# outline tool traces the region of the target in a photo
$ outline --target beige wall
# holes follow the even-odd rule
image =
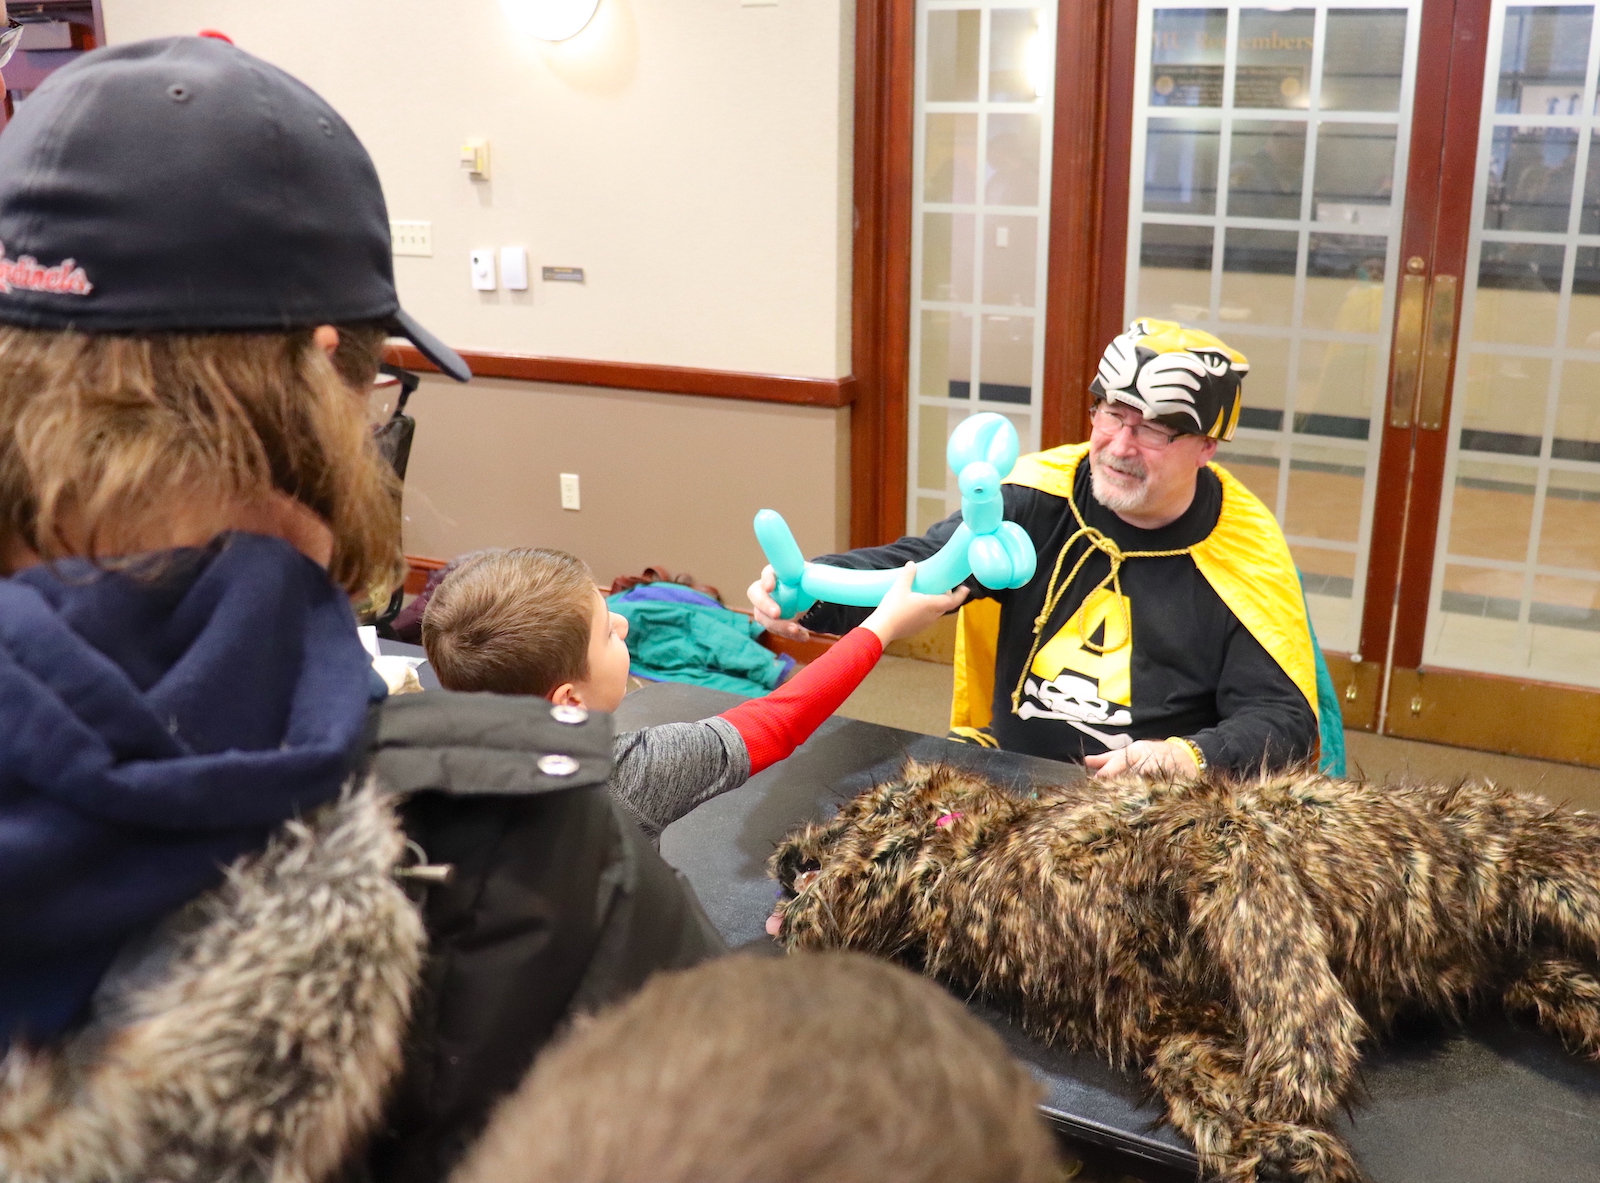
[[[430,376],[408,405],[419,423],[407,480],[405,542],[407,553],[443,558],[488,545],[548,545],[572,551],[587,561],[602,582],[660,564],[720,587],[729,605],[744,606],[744,589],[764,562],[752,531],[752,518],[760,507],[780,510],[808,554],[843,548],[847,539],[848,498],[834,476],[848,472],[848,411],[693,397],[479,379],[466,388]],[[558,474],[579,474],[582,508],[576,512],[560,510]]]
[[[736,0],[602,0],[594,22],[569,43],[543,44],[512,31],[497,0],[103,0],[112,43],[214,27],[314,86],[348,119],[375,159],[395,219],[431,221],[434,257],[395,260],[402,301],[421,321],[458,348],[832,378],[850,372],[851,125],[854,0],[779,0],[776,6],[744,7]],[[412,402],[420,423],[407,491],[406,551],[441,558],[489,544],[547,544],[580,553],[603,580],[659,563],[719,585],[735,603],[761,563],[749,520],[762,505],[782,510],[808,553],[840,548],[846,540],[849,411],[483,380],[464,388],[428,383]],[[470,250],[525,245],[535,277],[531,292],[474,293],[467,277]],[[492,180],[475,184],[457,162],[463,140],[489,138]],[[558,509],[558,472],[580,474],[584,508],[576,514]],[[585,285],[541,284],[540,265],[585,267]]]
[[[850,110],[853,10],[852,0],[783,0],[774,7],[744,7],[736,0],[603,0],[592,24],[569,42],[543,44],[515,31],[495,0],[103,0],[107,34],[112,43],[214,27],[315,87],[347,118],[376,160],[393,217],[432,222],[434,257],[396,259],[402,300],[423,323],[460,348],[826,377],[849,373]],[[468,280],[471,249],[525,245],[532,264],[584,267],[586,285],[534,283],[529,293],[474,293]],[[474,136],[491,141],[492,180],[475,184],[458,164],[459,146]]]

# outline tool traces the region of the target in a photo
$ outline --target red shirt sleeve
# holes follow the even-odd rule
[[[795,751],[849,696],[882,656],[882,643],[874,632],[859,627],[850,631],[827,651],[770,694],[744,703],[719,716],[734,726],[747,745],[751,777]]]

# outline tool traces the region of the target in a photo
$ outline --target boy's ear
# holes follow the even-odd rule
[[[575,684],[570,682],[559,685],[544,696],[554,705],[572,705],[583,706],[582,696]]]

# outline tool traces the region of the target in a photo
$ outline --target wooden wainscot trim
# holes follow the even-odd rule
[[[1393,736],[1519,756],[1600,767],[1600,690],[1477,673],[1424,667],[1420,669],[1395,668],[1391,675],[1384,732]]]
[[[429,578],[436,572],[446,567],[449,560],[409,555],[405,555],[407,570],[404,586],[405,594],[416,595],[423,591]]]
[[[834,408],[849,406],[855,401],[856,382],[853,377],[826,379],[491,352],[462,351],[460,355],[476,377],[497,378],[558,384],[588,386]],[[386,361],[408,369],[438,372],[417,350],[410,345],[390,344],[385,348]]]

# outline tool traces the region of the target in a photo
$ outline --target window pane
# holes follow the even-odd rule
[[[1211,227],[1177,226],[1148,223],[1142,227],[1140,266],[1138,279],[1137,314],[1188,322],[1209,319],[1211,270],[1214,232]]]
[[[1568,346],[1575,349],[1600,350],[1600,248],[1578,247],[1575,252],[1575,267],[1568,313]]]
[[[1600,572],[1600,473],[1556,470],[1550,472],[1543,514],[1538,561],[1546,565]],[[1585,584],[1591,590],[1600,585]]]
[[[974,214],[926,213],[924,217],[922,295],[924,299],[946,302],[968,302],[972,301]]]
[[[1221,300],[1218,310],[1219,320],[1285,325],[1290,323],[1293,310],[1298,233],[1230,227],[1225,233],[1225,240]]]
[[[968,414],[968,408],[950,409],[924,406],[919,408],[917,482],[919,488],[926,490],[946,489],[951,483],[945,455],[950,431]]]
[[[977,138],[977,116],[973,114],[934,113],[927,116],[926,129],[924,200],[929,202],[970,204],[976,202]]]
[[[1319,124],[1314,187],[1314,220],[1385,231],[1391,226],[1396,148],[1395,125],[1331,123]]]
[[[933,11],[928,14],[926,57],[927,79],[927,99],[931,101],[975,101],[978,97],[979,59],[981,9]]]
[[[989,100],[995,102],[1031,102],[1044,91],[1047,79],[1043,63],[1050,47],[1041,45],[1040,13],[1035,9],[995,9],[991,14],[989,83]]]
[[[1600,363],[1571,360],[1566,360],[1562,368],[1557,416],[1551,454],[1557,459],[1600,462]],[[1552,471],[1552,483],[1560,476],[1570,476],[1574,474]],[[1600,533],[1595,540],[1600,544]]]
[[[1404,10],[1356,10],[1329,10],[1327,21],[1320,106],[1326,110],[1399,111],[1407,14]]]
[[[1451,521],[1449,548],[1451,555],[1488,558],[1520,562],[1526,559],[1532,524],[1536,471],[1533,467],[1505,465],[1462,459],[1458,464]]]
[[[1144,207],[1147,211],[1209,215],[1215,212],[1217,163],[1220,134],[1218,125],[1211,120],[1152,118],[1149,122],[1146,153]]]
[[[1285,108],[1304,109],[1309,106],[1311,69],[1314,45],[1314,10],[1243,9],[1240,13],[1234,103],[1235,108]]]
[[[983,257],[983,303],[1032,307],[1035,302],[1035,281],[1037,257],[1037,217],[1026,215],[990,215],[985,218]]]
[[[1592,7],[1527,6],[1506,9],[1496,110],[1502,113],[1542,114],[1559,112],[1549,110],[1552,100],[1562,107],[1575,91],[1581,98],[1593,18]]]
[[[985,202],[992,205],[1036,205],[1038,201],[1041,134],[1040,116],[1033,114],[994,113],[989,116],[988,128]]]
[[[979,395],[981,400],[1019,404],[1031,403],[1032,389],[1034,319],[1030,316],[1007,316],[990,314],[983,317],[981,349],[981,380]]]
[[[1513,455],[1535,456],[1539,455],[1551,365],[1547,359],[1470,352],[1466,357],[1467,373],[1460,443],[1463,450]]]
[[[1291,552],[1302,577],[1307,596],[1328,596],[1350,599],[1353,595],[1353,583],[1356,555],[1350,551],[1291,544]],[[1323,631],[1320,620],[1315,623],[1320,636]]]
[[[1276,122],[1237,120],[1233,125],[1227,213],[1232,216],[1298,219],[1300,214],[1305,148],[1306,126],[1303,122]]]
[[[1587,163],[1583,202],[1580,219],[1580,232],[1587,234],[1600,233],[1600,133],[1591,133],[1589,158]]]
[[[1152,56],[1150,106],[1220,107],[1222,100],[1227,12],[1221,9],[1184,10],[1158,9],[1153,14]]]
[[[1520,243],[1484,242],[1481,249],[1477,293],[1474,304],[1474,337],[1475,341],[1547,346],[1554,342],[1564,250],[1561,246]]]
[[[1364,440],[1370,436],[1370,421],[1384,375],[1381,371],[1382,350],[1376,345],[1302,340],[1299,360],[1299,378],[1293,428],[1300,434]]]
[[[1278,499],[1278,486],[1281,446],[1277,440],[1261,440],[1237,438],[1232,442],[1219,446],[1216,459],[1270,509],[1275,511]]]
[[[1248,427],[1271,430],[1281,430],[1289,380],[1289,360],[1290,342],[1287,338],[1250,336],[1238,331],[1229,331],[1228,344],[1246,355],[1250,369],[1243,383],[1240,425]]]
[[[972,318],[968,313],[926,309],[922,314],[918,394],[930,397],[966,399],[970,394]]]
[[[1296,441],[1293,447],[1289,478],[1288,504],[1283,520],[1284,530],[1290,534],[1336,541],[1355,542],[1358,536],[1366,471],[1362,454],[1346,448],[1321,447]]]
[[[1573,187],[1578,131],[1566,128],[1519,128],[1499,127],[1494,130],[1490,154],[1488,188],[1485,205],[1484,228],[1488,229],[1566,232]]]
[[[1387,239],[1381,237],[1314,233],[1309,236],[1305,300],[1302,321],[1303,326],[1351,333],[1378,334],[1383,330],[1384,282]]]

